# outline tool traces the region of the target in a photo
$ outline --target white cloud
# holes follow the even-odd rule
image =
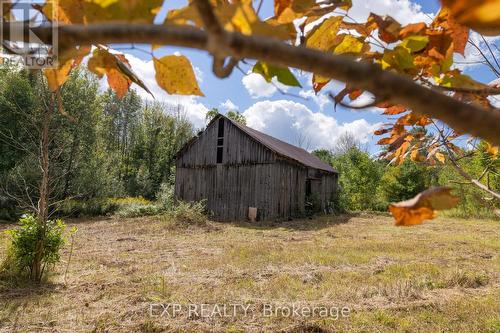
[[[277,90],[277,88],[271,84],[265,81],[265,80],[261,75],[254,73],[250,73],[242,78],[242,82],[245,87],[252,98],[269,97],[274,94]]]
[[[326,105],[330,102],[328,95],[324,93],[320,93],[316,94],[313,90],[301,90],[299,93],[300,96],[304,98],[312,100],[315,104],[317,104],[320,110],[323,110]]]
[[[400,23],[404,25],[409,23],[424,22],[430,22],[429,14],[425,14],[422,10],[421,6],[413,1],[407,0],[372,0],[368,1],[362,0],[354,0],[352,8],[349,11],[349,15],[355,20],[359,22],[363,22],[367,20],[368,16],[372,12],[379,15],[388,15],[394,18]],[[430,14],[431,18],[434,15]]]
[[[226,112],[231,111],[238,111],[239,109],[239,107],[233,103],[230,99],[228,99],[224,102],[222,104],[221,102],[219,106],[222,110]]]
[[[339,124],[336,119],[320,112],[313,112],[304,105],[299,103],[285,100],[280,100],[276,101],[264,101],[258,102],[243,112],[250,127],[268,134],[290,143],[297,145],[298,138],[300,138],[308,143],[309,149],[328,148],[330,149],[334,147],[339,136],[346,132],[352,132],[363,144],[370,140],[373,130],[381,126],[379,123],[375,124],[370,124],[364,119],[360,119],[349,123]]]
[[[155,78],[155,72],[153,62],[152,60],[146,61],[134,56],[130,54],[125,54],[126,57],[135,73],[139,76],[154,96],[155,100],[171,104],[179,104],[184,106],[185,114],[188,120],[192,122],[196,129],[205,126],[205,116],[208,108],[200,102],[198,97],[192,96],[170,95],[157,85]],[[131,85],[143,99],[151,100],[154,98],[140,87],[135,84]],[[202,82],[203,73],[196,67],[194,67],[195,74],[199,82]]]
[[[272,83],[268,83],[260,74],[254,73],[249,73],[242,78],[242,82],[245,87],[252,98],[270,97],[271,96],[278,91],[278,88],[283,91],[287,91],[289,87],[278,82],[276,77],[272,77]]]

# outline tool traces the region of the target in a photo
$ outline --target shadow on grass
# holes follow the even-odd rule
[[[53,293],[62,288],[64,288],[64,284],[54,283],[50,282],[49,278],[44,279],[41,283],[34,282],[23,276],[22,277],[10,276],[0,276],[0,304],[7,300],[19,299],[20,300],[30,300]]]
[[[301,231],[307,231],[320,230],[334,225],[338,225],[348,223],[351,219],[360,215],[359,213],[347,213],[339,215],[320,215],[307,218],[303,218],[280,221],[257,221],[257,222],[241,221],[219,222],[222,223],[227,223],[239,227],[260,230],[266,230],[280,228]]]

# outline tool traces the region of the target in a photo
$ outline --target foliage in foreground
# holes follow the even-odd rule
[[[10,241],[7,258],[2,265],[1,275],[15,274],[16,275],[26,275],[33,279],[34,270],[33,270],[36,259],[37,253],[41,253],[42,272],[40,278],[46,273],[49,268],[57,263],[60,259],[60,249],[64,246],[65,242],[64,234],[65,228],[65,224],[60,220],[50,220],[44,225],[40,224],[34,216],[30,215],[25,215],[19,221],[20,227],[16,229],[12,229],[7,231]]]

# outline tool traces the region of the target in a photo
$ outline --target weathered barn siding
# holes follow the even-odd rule
[[[274,153],[264,146],[245,134],[230,122],[226,121],[224,131],[224,151],[222,164],[226,165],[228,164],[232,165],[236,164],[241,165],[260,163],[272,163],[276,160]],[[178,157],[177,164],[183,167],[205,167],[216,166],[216,154],[218,134],[217,122],[213,122],[208,127],[189,147],[186,147],[184,152]]]
[[[320,198],[324,209],[335,188],[335,174],[308,167],[279,155],[248,135],[228,120],[222,117],[225,122],[224,129],[222,163],[217,163],[218,121],[213,121],[198,138],[187,145],[177,156],[177,161],[175,194],[177,198],[187,201],[196,201],[207,199],[207,209],[212,212],[215,218],[222,220],[240,220],[248,217],[248,207],[257,207],[259,219],[285,218],[303,214],[305,209],[306,180],[312,177],[316,179],[318,184],[314,191]]]
[[[213,213],[216,218],[223,220],[234,220],[245,219],[248,214],[248,207],[257,207],[260,219],[283,218],[300,215],[304,212],[305,184],[306,169],[303,167],[290,165],[286,162],[245,165],[220,165],[209,167],[186,168],[182,167],[177,169],[177,177],[183,180],[176,182],[175,192],[177,197],[187,201],[197,201],[208,198],[207,209]]]

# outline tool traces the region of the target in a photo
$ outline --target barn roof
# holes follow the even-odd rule
[[[235,126],[251,137],[277,154],[295,161],[306,166],[325,171],[334,173],[338,172],[328,164],[322,161],[322,160],[303,149],[280,140],[234,121],[222,115],[220,115],[213,120],[222,117],[231,122]]]

